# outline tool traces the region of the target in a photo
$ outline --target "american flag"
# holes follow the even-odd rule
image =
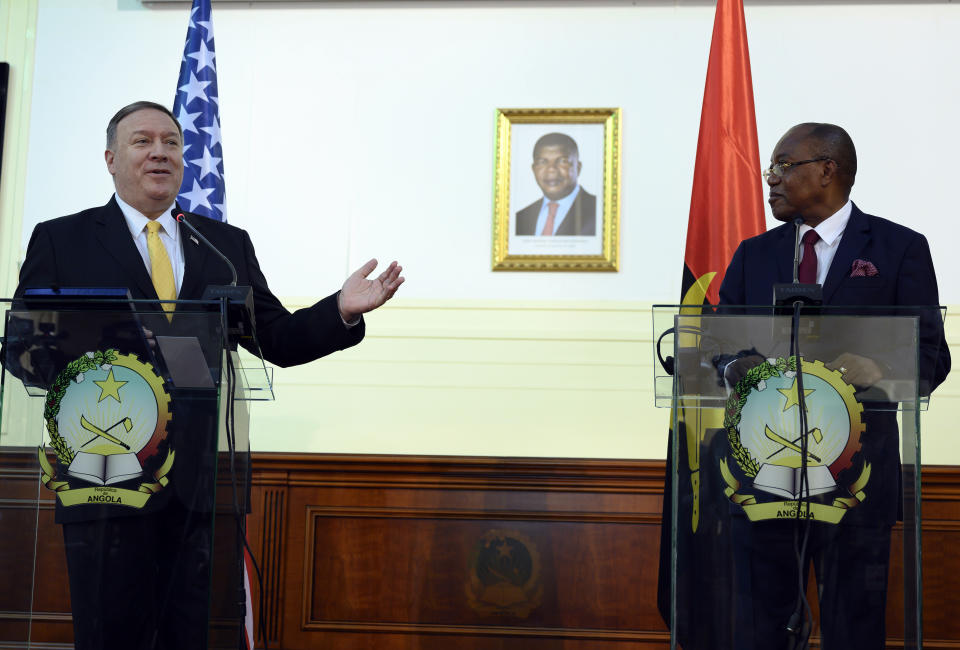
[[[178,199],[186,210],[221,221],[226,221],[225,185],[219,111],[219,100],[216,71],[214,36],[210,0],[193,0],[173,110],[184,132],[184,175]],[[243,579],[245,591],[244,626],[244,640],[247,648],[252,650],[255,645],[250,579],[251,557],[244,551]]]
[[[223,159],[218,104],[219,100],[216,69],[214,37],[210,0],[193,0],[173,110],[184,132],[184,175],[178,199],[182,207],[188,211],[226,222],[226,209]]]

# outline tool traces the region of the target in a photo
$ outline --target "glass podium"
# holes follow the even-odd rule
[[[927,408],[941,339],[943,313],[940,307],[812,308],[734,307],[713,308],[670,305],[653,308],[654,339],[672,344],[668,358],[658,349],[654,381],[657,406],[672,408],[668,495],[671,525],[670,572],[671,648],[801,648],[805,638],[821,638],[836,647],[852,647],[873,635],[884,635],[885,612],[889,614],[888,636],[904,638],[904,648],[922,648],[922,600],[920,480],[920,414]],[[902,554],[903,576],[887,567],[892,554]]]
[[[147,644],[157,639],[182,647],[239,648],[245,611],[243,572],[246,515],[249,507],[249,402],[273,399],[272,375],[259,359],[252,367],[241,367],[236,350],[237,342],[255,353],[260,350],[249,324],[235,322],[226,304],[218,301],[177,301],[171,315],[157,309],[157,303],[91,296],[50,297],[0,301],[4,331],[0,408],[0,569],[7,585],[0,592],[0,647],[38,647],[77,643],[79,647],[116,647],[117,633]]]

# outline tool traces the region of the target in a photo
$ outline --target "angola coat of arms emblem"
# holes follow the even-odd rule
[[[166,487],[175,452],[167,443],[167,424],[171,421],[170,400],[162,379],[150,364],[142,361],[132,354],[121,354],[112,349],[88,353],[69,363],[59,374],[48,391],[44,406],[44,417],[51,444],[56,453],[59,468],[55,471],[42,447],[38,451],[44,485],[54,491],[63,506],[102,503],[142,508],[151,495]]]
[[[801,360],[803,397],[807,410],[807,431],[800,431],[800,400],[796,357],[768,359],[750,369],[734,388],[727,401],[724,419],[730,455],[720,459],[720,471],[726,485],[725,493],[730,500],[741,506],[751,520],[795,518],[801,493],[801,468],[806,464],[806,497],[817,497],[799,515],[828,523],[838,523],[849,509],[854,508],[866,498],[865,488],[870,476],[870,465],[855,456],[861,447],[863,405],[855,399],[855,388],[845,382],[841,372],[829,369],[819,360]],[[859,464],[859,476],[850,486],[838,483],[840,474],[854,465],[855,459]]]

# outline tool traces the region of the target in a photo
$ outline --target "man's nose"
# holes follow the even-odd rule
[[[782,179],[774,173],[771,173],[767,175],[766,181],[769,186],[774,186],[780,183]]]
[[[154,159],[158,159],[165,160],[167,157],[167,152],[164,146],[162,141],[156,141],[151,145],[150,152],[150,157]]]

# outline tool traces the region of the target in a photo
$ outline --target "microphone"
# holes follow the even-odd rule
[[[187,221],[182,211],[174,209],[172,215],[178,223],[183,224],[211,250],[225,262],[231,272],[232,280],[229,286],[236,287],[238,276],[235,267],[231,261],[202,234],[191,224]]]
[[[799,256],[800,252],[800,243],[801,239],[800,234],[800,227],[803,223],[803,219],[800,215],[794,218],[793,223],[795,227],[795,245],[794,254],[793,277],[793,284],[799,284],[799,280],[798,278],[800,258]]]
[[[798,302],[810,306],[821,305],[823,298],[822,285],[815,283],[800,283],[798,278],[800,258],[800,227],[804,222],[804,217],[797,215],[792,222],[795,228],[795,238],[792,283],[779,283],[773,285],[773,304],[777,306],[790,306]]]
[[[186,219],[182,211],[174,208],[172,215],[178,223],[183,225],[226,264],[231,273],[232,279],[229,285],[208,285],[202,295],[202,300],[219,300],[226,303],[228,327],[230,334],[244,338],[248,338],[253,335],[254,311],[252,288],[248,286],[237,286],[238,276],[234,264],[215,246]],[[250,325],[249,331],[245,331],[246,324]]]

